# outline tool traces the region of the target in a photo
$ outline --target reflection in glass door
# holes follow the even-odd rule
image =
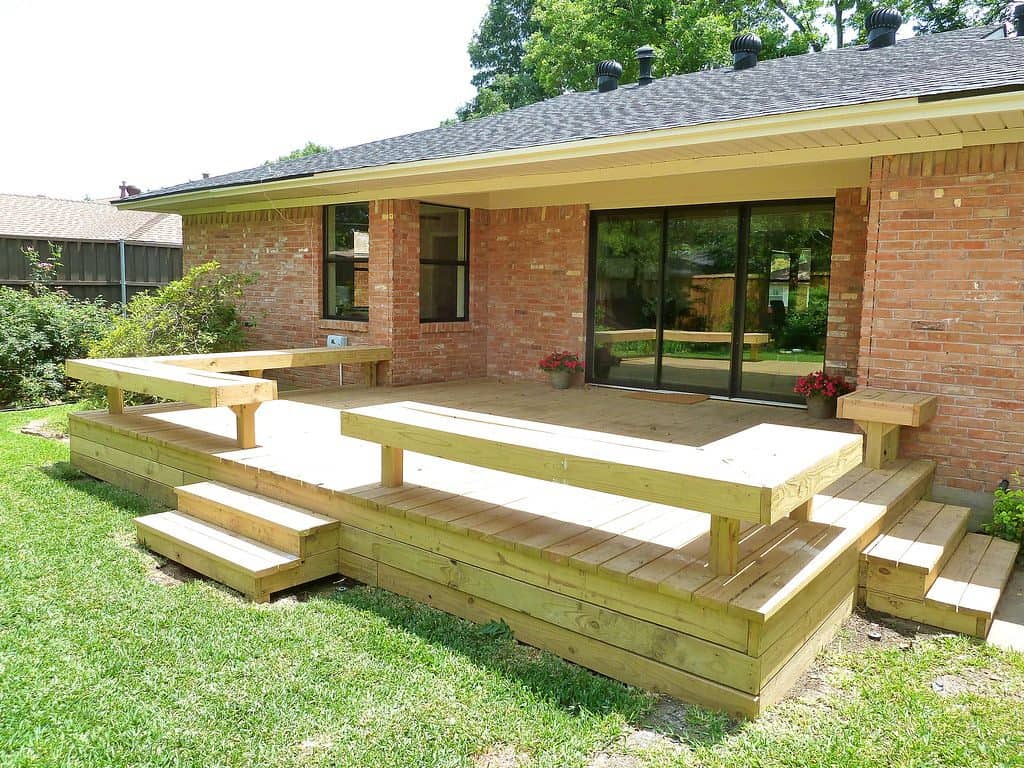
[[[596,218],[593,236],[595,241],[594,290],[592,310],[593,333],[592,374],[595,380],[613,385],[650,388],[656,385],[656,347],[662,258],[663,218],[659,210],[650,213],[608,214]]]
[[[739,388],[744,396],[761,399],[801,401],[792,391],[798,377],[822,369],[824,365],[833,223],[833,205],[813,204],[758,206],[750,214],[745,316],[745,338],[752,343],[746,345]]]
[[[596,213],[593,218],[592,244],[589,381],[631,387],[670,389],[794,402],[801,400],[791,392],[797,377],[824,366],[833,211],[832,200],[804,203],[754,204]]]
[[[663,300],[663,336],[660,383],[663,388],[716,392],[728,392],[735,302],[738,228],[736,208],[703,208],[669,212],[666,232],[667,240]]]

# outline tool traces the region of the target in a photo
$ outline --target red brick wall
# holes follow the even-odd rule
[[[914,456],[926,456],[938,460],[938,484],[970,491],[989,490],[1015,469],[1024,468],[1024,155],[1024,144],[1004,144],[959,150],[875,158],[872,165],[870,213],[858,379],[860,385],[937,393],[940,399],[937,417],[924,429],[904,429],[902,452]]]
[[[536,364],[548,352],[565,349],[583,356],[585,347],[589,211],[585,205],[479,211],[472,227],[480,232],[478,247],[486,256],[488,305],[487,374],[491,376],[538,379],[543,377]]]
[[[419,319],[419,202],[387,199],[370,204],[370,278],[371,294],[370,315],[373,341],[391,346],[394,354],[389,380],[396,385],[481,377],[485,375],[487,306],[486,254],[478,251],[478,211],[471,214],[469,319],[465,322],[421,323]]]
[[[868,199],[867,189],[852,188],[836,190],[831,272],[829,286],[829,314],[828,318],[825,367],[828,372],[846,377],[851,382],[856,382],[861,323],[861,301],[867,245]]]

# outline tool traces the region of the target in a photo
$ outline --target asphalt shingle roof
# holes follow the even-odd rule
[[[108,202],[75,201],[36,196],[0,194],[0,238],[9,237],[58,240],[124,241],[174,246],[182,246],[181,216],[174,214],[119,210]]]
[[[322,172],[357,169],[561,143],[570,141],[889,100],[1002,87],[1024,87],[1024,38],[989,37],[999,27],[981,27],[901,40],[892,47],[872,50],[860,46],[763,61],[750,70],[736,71],[729,67],[661,78],[646,86],[628,85],[607,93],[590,92],[570,93],[501,114],[194,181],[139,195],[135,199],[313,175]]]

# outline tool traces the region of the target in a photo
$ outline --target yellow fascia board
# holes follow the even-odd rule
[[[548,162],[743,140],[806,132],[859,127],[1024,109],[1024,91],[925,102],[913,98],[750,118],[567,142],[517,149],[356,169],[324,172],[305,177],[185,192],[151,200],[115,202],[119,208],[148,210],[202,200],[208,202],[258,189],[266,195],[285,190],[293,191],[335,183],[356,183],[402,177],[406,183],[418,176],[477,170],[514,171],[514,167],[529,163]]]

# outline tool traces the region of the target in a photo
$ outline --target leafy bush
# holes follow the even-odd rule
[[[90,349],[111,326],[114,310],[102,301],[78,301],[66,293],[37,283],[31,290],[17,290],[0,286],[0,405],[32,405],[60,401],[76,391],[77,385],[64,376],[65,359],[86,357]]]
[[[788,311],[781,333],[780,347],[791,348],[816,349],[826,337],[828,309],[828,289],[819,287],[811,290],[808,299],[808,306],[804,309],[795,309]]]
[[[139,293],[128,303],[124,316],[116,318],[110,331],[93,345],[90,351],[90,357],[125,357],[241,351],[244,341],[244,324],[235,302],[256,278],[254,274],[221,274],[218,262],[212,261],[193,268],[179,280],[151,293]]]
[[[1024,489],[1020,472],[1013,475],[1013,485],[1005,489],[1000,488],[995,491],[993,507],[993,518],[991,522],[985,525],[985,530],[988,534],[1014,542],[1024,542]]]

